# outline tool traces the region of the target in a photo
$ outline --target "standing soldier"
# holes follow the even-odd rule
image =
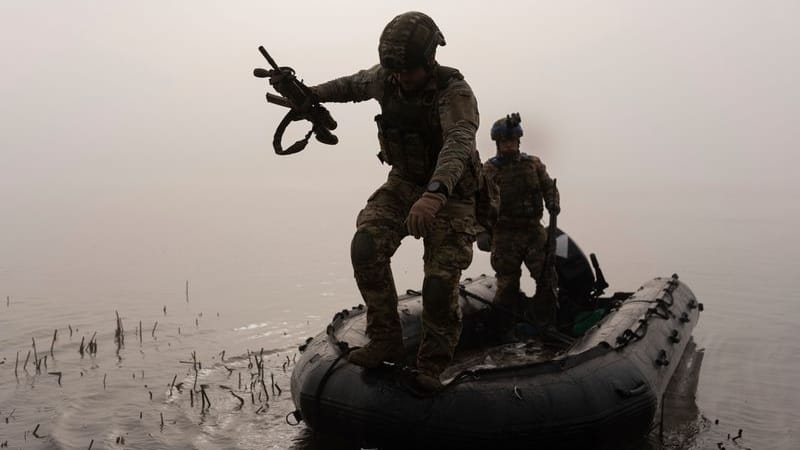
[[[491,139],[496,142],[497,155],[489,159],[483,166],[482,198],[487,198],[489,202],[483,202],[479,208],[479,221],[490,226],[477,237],[480,250],[491,251],[491,264],[496,272],[497,288],[494,303],[519,314],[524,310],[520,289],[521,263],[525,264],[536,282],[537,294],[534,298],[535,321],[543,325],[551,324],[555,317],[557,300],[546,287],[556,286],[556,272],[552,265],[544,270],[547,233],[541,223],[544,203],[550,215],[556,215],[560,212],[559,194],[542,161],[537,157],[520,152],[520,139],[523,134],[519,113],[515,113],[496,121],[491,128]],[[500,334],[508,330],[513,322],[509,314],[499,321]]]
[[[381,105],[381,114],[375,117],[380,145],[379,159],[392,167],[387,181],[370,196],[357,218],[357,228],[351,244],[351,257],[357,284],[367,307],[367,333],[370,338],[368,345],[349,353],[349,362],[373,369],[384,361],[399,362],[405,359],[397,295],[389,260],[406,236],[422,237],[424,242],[423,333],[417,356],[417,384],[424,389],[436,390],[442,386],[439,377],[451,360],[461,332],[461,314],[458,302],[460,272],[470,265],[476,230],[475,200],[481,163],[475,145],[475,136],[479,123],[477,103],[471,89],[457,69],[441,66],[434,60],[437,46],[446,44],[443,35],[430,17],[420,12],[407,12],[392,19],[383,30],[379,43],[380,64],[311,88],[321,102],[358,102],[374,98]]]

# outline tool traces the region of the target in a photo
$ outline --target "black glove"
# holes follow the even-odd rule
[[[483,231],[478,234],[476,239],[477,245],[479,250],[487,252],[491,252],[492,237],[490,233],[486,231]]]

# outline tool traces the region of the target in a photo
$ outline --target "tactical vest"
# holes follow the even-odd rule
[[[375,117],[378,128],[378,134],[381,150],[378,156],[381,161],[391,165],[400,176],[419,185],[424,185],[429,181],[435,169],[439,153],[443,145],[443,133],[439,117],[439,100],[441,92],[447,87],[451,80],[460,80],[464,77],[454,68],[439,66],[437,70],[435,87],[426,87],[424,91],[409,98],[402,95],[399,85],[389,76],[385,81],[384,97],[379,101],[383,112]]]
[[[543,195],[535,162],[531,156],[521,152],[519,159],[496,157],[491,158],[490,162],[497,168],[494,178],[499,193],[498,222],[502,222],[507,218],[509,222],[536,221],[541,219],[543,212]]]

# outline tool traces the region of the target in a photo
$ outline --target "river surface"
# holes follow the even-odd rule
[[[359,303],[346,256],[346,241],[331,245],[330,234],[348,234],[346,229],[327,234],[322,223],[293,229],[310,237],[293,251],[299,256],[275,260],[275,269],[247,268],[231,259],[232,274],[209,274],[207,282],[199,272],[188,281],[156,274],[173,270],[157,261],[127,261],[125,280],[110,280],[107,265],[86,267],[77,253],[72,265],[19,271],[12,261],[4,261],[0,284],[11,292],[0,307],[0,443],[12,448],[151,448],[326,448],[302,426],[290,427],[283,418],[292,410],[288,381],[299,342],[323,329],[335,311]],[[625,291],[638,286],[620,273],[627,265],[654,265],[662,270],[632,269],[635,274],[670,275],[674,268],[706,306],[694,334],[701,359],[696,398],[691,390],[666,408],[667,427],[663,443],[656,433],[632,448],[714,448],[719,441],[729,448],[790,449],[799,445],[800,397],[793,385],[800,377],[800,348],[793,334],[800,317],[793,277],[789,276],[795,243],[780,241],[782,224],[752,217],[749,222],[693,230],[728,242],[684,235],[685,239],[658,240],[638,252],[624,247],[600,261],[613,287]],[[419,288],[418,243],[408,240],[394,261],[400,287]],[[267,394],[258,386],[251,398],[252,356],[263,355]],[[96,335],[97,353],[80,355],[80,343]],[[485,254],[476,254],[475,266],[466,272],[475,276],[487,266]],[[211,407],[202,408],[201,397],[188,393],[204,385]],[[124,329],[124,346],[116,348],[117,311]],[[668,236],[673,225],[656,219],[657,234]],[[635,242],[644,222],[622,234]],[[740,239],[749,229],[773,231],[757,233],[758,239]],[[32,353],[34,339],[41,366],[37,374]],[[742,438],[728,441],[742,429]],[[121,261],[107,261],[112,267]]]

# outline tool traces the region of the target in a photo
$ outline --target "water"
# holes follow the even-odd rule
[[[164,281],[174,270],[151,260],[166,276],[153,276],[154,282],[135,287],[117,280],[107,281],[82,268],[62,268],[69,276],[58,277],[59,270],[42,263],[41,275],[25,277],[6,261],[1,285],[17,287],[2,308],[0,322],[0,444],[7,441],[10,448],[89,448],[111,448],[121,437],[130,448],[326,448],[302,427],[290,427],[283,419],[293,408],[287,392],[292,361],[302,340],[321,331],[335,311],[358,303],[344,244],[324,258],[312,250],[332,246],[322,224],[308,225],[307,241],[296,260],[288,256],[274,273],[247,267],[251,262],[230,262],[232,273],[189,279],[189,297],[186,301],[186,280]],[[690,391],[667,409],[666,448],[712,448],[719,441],[732,448],[727,436],[743,431],[738,443],[744,448],[790,449],[798,445],[799,398],[793,386],[800,374],[799,346],[792,337],[799,310],[785,263],[760,251],[774,237],[763,235],[763,239],[740,243],[723,255],[707,247],[695,248],[702,241],[717,245],[714,240],[688,239],[652,243],[652,264],[674,268],[706,306],[694,336],[703,356],[695,398]],[[418,243],[408,240],[394,260],[399,286],[419,288]],[[637,286],[614,282],[629,259],[646,258],[645,253],[600,256],[607,276],[618,291]],[[251,400],[248,350],[253,354],[264,349],[267,399],[258,385]],[[205,384],[212,407],[201,410],[199,395],[191,407],[188,386]],[[37,375],[32,362],[21,368],[35,338],[39,357],[47,356],[46,367]],[[81,356],[77,351],[82,338],[88,339],[97,332],[98,354]],[[125,345],[117,351],[114,339],[118,310],[125,330]],[[479,254],[467,275],[488,271],[485,255]],[[657,449],[662,447],[656,432],[634,448]],[[776,225],[754,219],[749,225],[775,229]],[[195,383],[191,352],[201,364]],[[634,241],[644,223],[629,232]],[[781,255],[791,253],[791,243],[785,243]],[[232,388],[245,402],[241,403],[225,387]],[[725,236],[725,230],[716,229],[708,234]],[[586,251],[591,247],[572,233]],[[170,388],[174,376],[182,388]],[[141,320],[143,331],[140,343],[137,329]],[[270,374],[281,393],[273,391]],[[50,354],[54,329],[58,336]],[[21,358],[14,375],[17,351]],[[741,237],[735,226],[729,233]],[[135,266],[130,277],[137,280]],[[252,240],[244,235],[242,245]],[[690,255],[708,255],[705,260]]]
[[[10,0],[0,6],[0,50],[9,63],[0,74],[0,376],[0,444],[13,448],[330,448],[303,428],[286,425],[285,415],[294,409],[286,389],[298,343],[322,330],[336,311],[360,303],[348,257],[356,213],[386,174],[375,158],[374,103],[332,106],[341,143],[333,149],[314,142],[298,156],[276,157],[269,148],[271,133],[285,111],[263,101],[264,81],[251,77],[253,67],[266,65],[255,48],[264,43],[280,64],[292,65],[312,84],[374,64],[376,40],[385,22],[399,12],[394,4],[310,2],[275,7],[272,2],[133,4],[103,4],[84,9],[67,2],[48,5]],[[717,5],[678,1],[656,6],[633,1],[609,5],[511,4],[507,7],[442,1],[429,9],[448,39],[439,60],[462,70],[478,97],[483,122],[477,141],[484,159],[494,152],[485,125],[512,111],[521,111],[526,132],[522,149],[541,155],[562,191],[560,225],[587,252],[596,252],[612,289],[628,292],[650,278],[678,273],[707,307],[693,335],[703,360],[686,371],[698,385],[677,386],[665,413],[664,445],[656,432],[631,445],[636,449],[713,448],[800,449],[799,345],[795,330],[800,311],[796,286],[800,252],[796,141],[800,133],[791,118],[799,117],[797,4],[790,1],[730,4],[722,15]],[[421,244],[408,238],[392,261],[398,289],[421,288]],[[264,348],[266,385],[250,397],[251,355]],[[201,364],[196,383],[207,387],[210,409],[188,395],[196,379],[191,352]],[[465,277],[491,272],[487,254],[477,254]],[[22,367],[33,341],[47,365],[37,374],[31,362]],[[97,355],[78,354],[80,342],[97,332]],[[125,347],[115,346],[116,311],[125,329]]]

